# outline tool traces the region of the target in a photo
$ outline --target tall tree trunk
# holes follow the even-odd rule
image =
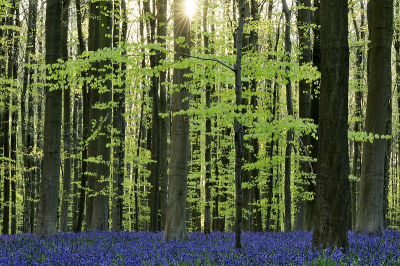
[[[18,116],[18,110],[16,107],[19,105],[18,98],[15,94],[12,100],[13,110],[11,120],[12,118],[11,131],[11,160],[12,164],[11,173],[11,177],[17,177],[17,138]],[[17,193],[16,178],[12,178],[11,183],[11,234],[16,234],[17,226]],[[16,81],[18,80],[18,61],[17,59],[19,55],[19,38],[15,38],[13,46],[13,57],[14,59],[12,63],[13,71],[13,80]],[[15,9],[14,25],[17,27],[20,27],[20,18],[19,6],[20,4],[13,0],[13,4]]]
[[[211,230],[211,189],[210,185],[211,179],[211,173],[212,169],[211,164],[211,144],[212,140],[211,131],[211,119],[210,114],[206,118],[206,125],[205,148],[205,155],[206,171],[204,183],[205,198],[204,221],[204,234],[209,235]],[[208,16],[209,2],[208,0],[204,0],[203,9],[203,21],[204,43],[205,54],[210,54],[209,38],[207,34],[208,30],[207,22]],[[212,87],[211,83],[210,78],[207,74],[206,78],[207,82],[205,90],[206,90],[206,108],[211,108],[211,93]],[[205,69],[206,73],[209,73],[209,69]]]
[[[81,154],[81,186],[79,195],[78,212],[76,225],[74,229],[75,232],[80,232],[82,228],[83,218],[84,220],[84,213],[86,201],[86,190],[88,178],[88,161],[87,163],[88,155],[88,139],[90,130],[89,109],[90,109],[89,104],[90,103],[88,89],[87,84],[85,78],[87,73],[83,72],[81,74],[84,79],[82,86],[82,118],[83,122],[82,135],[82,142],[83,142]],[[82,13],[81,9],[80,0],[75,0],[77,20],[77,27],[79,46],[79,50],[78,54],[82,53],[86,50],[82,30]]]
[[[125,121],[124,117],[125,111],[125,84],[120,87],[114,86],[113,91],[113,102],[114,106],[113,111],[113,127],[117,135],[114,148],[114,162],[113,185],[112,223],[112,231],[119,231],[123,230],[122,222],[123,214],[123,183],[125,172],[124,164],[125,152],[124,148],[125,144]],[[125,0],[114,0],[114,11],[118,16],[114,15],[114,42],[113,46],[116,47],[121,46],[126,42],[127,32],[127,22]],[[114,70],[116,73],[126,71],[126,63],[121,63],[114,66]],[[121,19],[121,26],[118,21],[117,16]],[[121,34],[119,34],[119,27],[121,27]],[[124,75],[122,79],[126,79]]]
[[[171,136],[171,155],[170,164],[171,162],[168,192],[168,207],[164,239],[188,239],[186,224],[186,209],[188,162],[190,155],[189,128],[189,120],[187,115],[175,115],[172,117]],[[173,4],[174,16],[174,60],[177,61],[184,54],[190,54],[190,20],[185,14],[184,9],[185,5],[183,0],[174,0]],[[186,111],[189,107],[189,101],[185,99],[189,96],[188,87],[185,83],[189,81],[185,75],[189,73],[189,68],[181,69],[175,68],[173,76],[173,83],[176,87],[176,91],[172,95],[171,112],[174,114],[182,110]],[[185,46],[178,43],[178,38],[185,38]]]
[[[362,105],[363,93],[362,89],[363,85],[363,77],[364,67],[363,63],[364,51],[364,44],[357,47],[356,56],[356,73],[355,77],[357,84],[357,90],[355,94],[355,102],[356,104],[354,114],[356,118],[353,128],[354,132],[360,132],[362,123]],[[361,173],[360,168],[361,163],[360,159],[361,155],[360,142],[354,141],[353,161],[352,170],[352,175],[359,178]],[[351,229],[355,230],[356,225],[356,221],[357,191],[358,182],[353,180],[351,183],[351,209],[352,219]],[[360,1],[361,7],[361,21],[359,27],[355,18],[353,18],[353,22],[356,34],[357,42],[363,42],[365,38],[365,31],[363,30],[365,22],[364,7],[363,1]]]
[[[31,216],[32,193],[33,177],[33,171],[31,168],[33,165],[33,159],[31,155],[33,148],[33,123],[32,125],[33,117],[33,100],[32,93],[27,94],[30,85],[32,87],[34,70],[26,65],[24,68],[22,93],[20,105],[21,113],[21,129],[23,152],[23,158],[24,170],[23,174],[24,180],[24,200],[23,226],[22,233],[32,233],[31,228],[32,222],[30,218]],[[34,64],[36,61],[29,56],[35,54],[36,46],[36,24],[37,2],[33,0],[29,2],[29,8],[26,43],[25,60],[25,64]],[[26,107],[28,107],[28,114],[26,111]]]
[[[62,112],[62,91],[58,89],[51,90],[51,87],[57,83],[57,79],[51,77],[46,88],[44,125],[43,152],[43,173],[40,185],[40,194],[37,218],[37,222],[36,235],[42,236],[56,233],[58,198],[60,182],[60,166],[61,162],[60,155],[61,130]],[[46,64],[50,65],[57,62],[61,57],[61,28],[62,22],[60,14],[62,13],[62,0],[48,0],[46,8],[45,39],[46,39]]]
[[[284,184],[285,206],[285,225],[284,232],[290,232],[291,230],[291,180],[291,155],[293,136],[293,129],[288,129],[286,138],[285,163],[285,179]],[[285,15],[285,21],[286,19],[285,28],[285,49],[287,63],[291,61],[291,57],[290,23],[291,17],[290,11],[287,5],[286,0],[282,0],[283,11]],[[287,79],[286,90],[286,99],[288,116],[293,116],[292,90],[292,87],[290,78],[288,75]],[[286,70],[288,73],[288,66]]]
[[[297,23],[298,21],[299,47],[300,51],[299,58],[299,66],[310,64],[311,60],[311,53],[310,30],[311,23],[310,16],[311,0],[300,0],[299,5]],[[299,118],[310,119],[311,91],[311,84],[306,80],[304,79],[299,81]],[[303,230],[307,229],[310,230],[313,226],[306,224],[305,220],[306,206],[307,208],[306,201],[302,196],[298,202],[298,210],[295,216],[294,230]],[[310,171],[309,162],[305,161],[300,161],[300,172],[303,191],[308,192],[310,180]],[[300,137],[302,147],[300,150],[308,149],[310,142],[310,136],[307,134]],[[303,154],[303,156],[307,156],[307,154]]]
[[[94,84],[90,84],[88,91],[88,127],[88,142],[87,159],[92,160],[98,156],[98,138],[93,136],[98,129],[100,121],[100,116],[99,111],[95,106],[100,101],[100,97],[98,89]],[[99,3],[95,2],[96,3],[91,2],[89,8],[90,17],[89,18],[89,27],[88,50],[95,52],[100,48],[100,41],[101,37],[100,30],[100,24],[101,12]],[[87,198],[86,203],[85,230],[88,231],[92,230],[92,220],[94,200],[93,196],[96,184],[96,163],[92,161],[88,161],[87,170],[87,191],[86,196]],[[96,79],[100,75],[98,71],[101,67],[99,62],[94,62],[92,65],[93,69],[91,69],[89,75]]]
[[[234,136],[235,144],[235,207],[236,211],[235,226],[235,248],[241,248],[242,213],[243,203],[243,193],[242,189],[243,175],[243,170],[244,142],[243,138],[244,132],[242,122],[239,121],[241,112],[238,107],[242,104],[242,64],[243,32],[245,16],[245,0],[239,0],[238,8],[239,16],[236,34],[236,52],[235,75],[235,83],[236,105],[235,112],[236,116],[233,127],[235,132]]]
[[[68,232],[68,214],[70,197],[71,183],[71,165],[72,161],[71,156],[71,134],[70,130],[71,122],[71,90],[68,84],[64,90],[63,109],[63,117],[64,121],[63,125],[64,133],[63,131],[64,157],[64,163],[62,189],[62,195],[60,219],[60,232]],[[69,14],[69,8],[70,0],[63,0],[61,39],[62,60],[63,59],[65,63],[68,59],[68,36]]]
[[[349,67],[348,24],[347,0],[338,0],[333,2],[329,0],[321,0],[321,81],[318,141],[319,141],[318,160],[318,168],[316,180],[316,197],[315,224],[312,246],[318,249],[323,248],[348,247],[347,226],[347,216],[349,200],[349,168],[348,145],[348,89]]]
[[[313,64],[320,72],[321,64],[320,32],[320,0],[314,0],[314,22],[315,26],[313,29],[313,49],[312,56]],[[319,125],[319,90],[320,92],[319,82],[313,82],[311,86],[311,95],[310,117],[313,121],[315,125]],[[305,229],[310,230],[314,230],[315,202],[315,182],[309,182],[307,190],[314,195],[314,199],[306,202],[306,207],[305,220],[307,225],[311,226]],[[310,153],[313,159],[317,160],[318,150],[318,139],[315,137],[310,137],[310,147],[311,145]],[[313,174],[313,180],[315,180],[315,175],[317,171],[318,162],[312,162]]]
[[[98,149],[98,155],[103,159],[97,164],[96,173],[95,194],[93,203],[92,224],[92,229],[97,231],[101,230],[102,231],[108,230],[108,220],[109,208],[108,203],[109,197],[107,192],[109,187],[111,151],[110,149],[111,139],[110,127],[112,124],[112,109],[110,105],[112,98],[112,80],[106,77],[111,75],[111,59],[106,59],[101,62],[101,67],[104,71],[105,77],[101,82],[105,89],[100,95],[99,103],[103,105],[104,109],[99,109],[99,120]],[[100,48],[112,48],[112,19],[113,5],[112,0],[101,0],[100,35]]]
[[[393,27],[393,0],[372,0],[368,2],[368,9],[371,10],[368,20],[369,35],[371,40],[368,58],[368,90],[365,129],[367,133],[377,134],[380,136],[386,134],[386,122],[389,99],[391,88],[391,51]],[[361,178],[359,200],[359,207],[357,215],[356,231],[381,232],[384,226],[384,188],[384,179],[385,157],[387,149],[387,143],[386,139],[378,138],[372,142],[363,142],[363,153],[361,171]]]
[[[168,142],[167,144],[168,129],[167,124],[170,118],[166,117],[162,118],[160,116],[161,135],[160,146],[160,178],[161,188],[160,192],[161,210],[161,225],[160,229],[164,229],[165,227],[167,212],[167,196],[168,176],[167,172],[168,168],[167,157]],[[167,35],[167,0],[157,0],[157,11],[158,17],[157,30],[158,42],[161,46],[165,48],[166,44],[165,38]],[[160,112],[164,114],[167,112],[167,105],[166,84],[165,86],[166,78],[166,71],[161,71],[159,79],[160,83]],[[159,64],[167,58],[165,52],[160,51],[157,57],[158,63]]]

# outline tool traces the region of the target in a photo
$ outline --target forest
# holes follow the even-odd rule
[[[234,248],[250,251],[251,238],[269,242],[255,232],[297,239],[317,252],[294,263],[306,265],[320,256],[320,249],[333,249],[333,253],[351,250],[371,233],[398,240],[400,223],[399,129],[400,119],[400,0],[95,0],[88,1],[74,0],[0,0],[0,161],[0,227],[2,236],[17,242],[47,237],[57,245],[62,237],[66,243],[76,236],[88,244],[90,234],[107,242],[135,240],[128,232],[135,232],[145,239],[154,237],[166,245],[182,245],[172,240],[208,242],[207,236],[217,237],[222,242],[234,242]],[[150,263],[187,265],[242,264],[241,260],[212,260],[210,254],[206,261],[186,262],[197,259],[154,261]],[[118,256],[99,265],[129,265],[145,263],[125,260]],[[251,264],[269,263],[252,257]],[[396,253],[391,262],[400,262],[400,255]],[[64,265],[76,264],[71,260]]]

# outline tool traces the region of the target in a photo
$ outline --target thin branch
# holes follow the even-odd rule
[[[181,56],[192,58],[199,59],[205,61],[213,61],[218,63],[224,66],[234,72],[235,72],[235,68],[232,66],[228,65],[228,64],[217,59],[211,58],[204,58],[191,55],[180,53],[176,53],[179,55],[183,55]]]

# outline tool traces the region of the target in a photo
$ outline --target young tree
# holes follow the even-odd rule
[[[57,79],[50,75],[48,70],[49,79],[46,88],[44,125],[43,154],[43,173],[40,185],[40,191],[37,221],[36,235],[42,236],[56,233],[57,214],[60,179],[60,167],[61,161],[60,156],[62,109],[62,90],[56,87]],[[56,63],[61,57],[61,26],[62,22],[60,14],[62,14],[62,0],[48,0],[46,8],[45,39],[46,41],[46,54],[45,59],[47,66]]]
[[[291,175],[291,155],[293,136],[293,129],[288,129],[286,138],[285,163],[285,179],[284,184],[285,206],[285,219],[284,217],[285,225],[285,232],[291,231]],[[290,16],[291,18],[290,11],[287,5],[286,0],[282,0],[283,11],[285,15],[286,24],[285,25],[285,51],[287,59],[286,58],[287,62],[290,62],[291,54],[290,25]],[[292,86],[291,82],[290,77],[287,77],[286,92],[286,100],[288,116],[293,116]],[[287,71],[289,68],[287,66]]]
[[[318,139],[319,143],[318,156],[318,167],[316,181],[316,198],[315,223],[312,246],[317,248],[336,247],[348,247],[347,228],[347,216],[349,200],[349,183],[348,130],[348,88],[349,66],[348,23],[347,0],[332,1],[328,0],[321,0],[320,8],[321,22],[321,80]]]
[[[368,2],[368,25],[370,40],[370,47],[368,53],[368,88],[367,105],[365,123],[365,132],[381,136],[386,134],[386,122],[389,100],[389,96],[391,92],[391,56],[393,25],[393,0],[372,0]],[[384,188],[384,179],[385,157],[387,149],[386,139],[382,138],[375,138],[372,143],[367,141],[363,143],[363,148],[359,202],[359,208],[357,214],[356,231],[381,232],[384,226]]]
[[[189,106],[189,101],[187,100],[189,96],[188,87],[187,87],[189,68],[180,69],[175,67],[173,75],[174,92],[172,95],[171,111],[173,115],[171,129],[171,146],[170,173],[168,191],[168,206],[166,224],[164,236],[165,239],[188,239],[186,224],[186,207],[187,185],[188,164],[190,153],[189,130],[189,121],[188,116],[175,114],[182,110],[188,110]],[[174,28],[174,60],[177,61],[182,57],[182,54],[190,55],[190,21],[185,12],[185,0],[174,0],[173,4]],[[183,43],[179,42],[184,39]]]

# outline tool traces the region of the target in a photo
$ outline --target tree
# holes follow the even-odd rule
[[[240,116],[241,112],[238,107],[242,104],[242,63],[243,33],[245,14],[245,5],[244,0],[239,0],[238,7],[238,11],[239,15],[236,38],[236,61],[234,71],[235,69],[235,88],[236,104],[235,113],[236,115],[233,126],[234,130],[235,152],[235,207],[236,211],[235,222],[235,248],[241,248],[242,213],[243,201],[242,183],[243,179],[243,172],[242,168],[243,164],[244,148],[243,132],[244,133],[242,122],[240,120]]]
[[[316,196],[315,223],[312,244],[315,248],[338,247],[348,248],[347,230],[347,216],[349,200],[349,186],[348,127],[348,88],[349,66],[348,23],[347,0],[330,1],[326,0],[321,0],[320,5],[321,31],[321,81],[318,138],[318,166],[316,180]]]
[[[287,131],[286,138],[285,163],[285,179],[284,184],[285,206],[285,218],[284,220],[285,224],[285,232],[291,231],[291,168],[291,155],[293,136],[294,132],[292,128]],[[290,62],[291,54],[290,26],[290,11],[287,5],[286,0],[282,0],[283,11],[285,15],[286,24],[285,25],[285,48],[286,58],[287,62]],[[290,78],[291,77],[287,77],[286,92],[286,100],[288,116],[293,116],[292,90],[292,86]],[[289,66],[286,69],[287,73],[289,70]]]
[[[189,130],[189,121],[188,116],[175,114],[181,110],[186,111],[189,107],[188,99],[189,95],[187,84],[189,80],[186,74],[190,73],[188,67],[182,69],[178,68],[174,69],[173,77],[174,91],[172,95],[171,111],[173,115],[171,129],[171,140],[170,171],[168,193],[168,206],[165,231],[164,236],[165,239],[181,239],[183,240],[188,238],[186,224],[186,207],[187,185],[188,164],[190,153]],[[179,61],[183,54],[190,55],[190,22],[189,18],[185,13],[185,0],[174,0],[173,5],[174,15],[174,60]],[[185,40],[181,44],[180,40]]]
[[[57,213],[58,204],[60,168],[61,160],[60,156],[62,109],[62,90],[57,87],[57,79],[48,72],[49,77],[46,89],[44,125],[43,154],[43,172],[40,187],[40,191],[37,221],[36,235],[42,236],[56,233]],[[46,8],[45,40],[46,42],[46,64],[49,65],[56,63],[61,57],[61,26],[62,0],[48,0]]]
[[[300,66],[308,64],[311,62],[311,53],[310,30],[311,22],[310,17],[311,0],[300,0],[297,20],[298,22],[299,44],[300,53],[299,64]],[[307,80],[303,79],[299,81],[299,118],[310,118],[311,104],[311,88],[310,84]],[[299,209],[295,217],[294,230],[312,229],[310,224],[306,224],[305,215],[307,211],[306,208],[311,205],[306,203],[306,199],[300,198],[298,205]],[[300,164],[300,168],[303,185],[301,185],[304,191],[309,191],[309,175],[311,170],[307,161],[302,161]],[[308,134],[301,137],[301,142],[302,150],[307,149],[310,142],[310,137]],[[303,156],[307,156],[307,154],[303,154]]]
[[[389,96],[391,92],[391,56],[393,25],[393,0],[372,0],[368,2],[368,25],[370,40],[370,47],[368,53],[368,91],[365,124],[365,131],[372,134],[382,136],[386,134],[386,122],[389,100]],[[356,231],[381,232],[384,226],[384,188],[384,180],[385,158],[387,150],[387,140],[381,137],[373,140],[373,142],[364,142],[363,147],[359,201],[359,208],[357,214]]]

